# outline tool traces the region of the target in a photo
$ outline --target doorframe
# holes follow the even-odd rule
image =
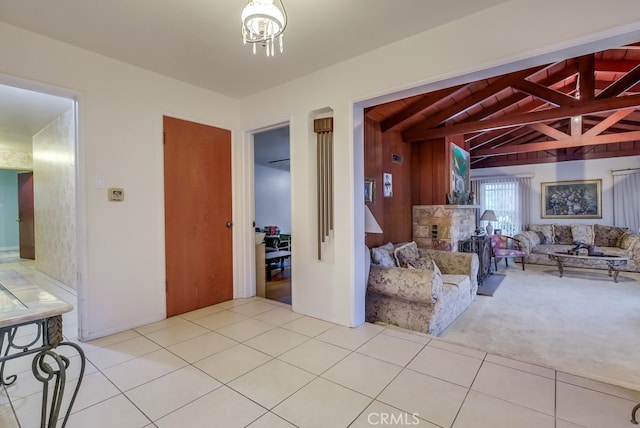
[[[255,291],[255,253],[253,243],[254,236],[246,233],[241,226],[249,221],[250,213],[246,196],[249,191],[253,192],[253,187],[249,190],[247,186],[252,185],[245,177],[246,159],[253,154],[248,154],[244,144],[246,133],[238,133],[239,126],[231,127],[227,124],[223,124],[201,117],[160,109],[156,116],[158,139],[161,148],[163,141],[163,117],[167,116],[177,119],[231,131],[231,173],[232,177],[231,186],[232,197],[233,247],[233,298],[247,298],[256,294],[250,294],[251,288],[250,281],[253,269],[253,287]],[[162,228],[160,232],[162,237],[162,265],[163,279],[166,271],[166,240],[164,227],[166,221],[164,209],[159,214],[161,220]],[[158,309],[162,319],[166,319],[166,295],[163,281],[162,286],[162,306]],[[164,196],[164,174],[163,167],[161,167],[161,181],[159,185],[160,193]],[[164,165],[164,150],[160,152],[160,165]],[[163,196],[161,204],[164,208],[165,201]],[[251,246],[247,244],[251,237]],[[253,257],[248,260],[247,255]]]
[[[242,241],[244,247],[241,252],[249,263],[245,266],[244,288],[241,290],[243,297],[256,296],[256,280],[255,245],[255,229],[252,225],[255,220],[255,181],[254,160],[255,156],[254,151],[254,136],[259,133],[288,126],[291,134],[291,118],[280,120],[259,126],[253,127],[243,131],[242,148],[246,155],[243,163],[246,169],[246,173],[244,175],[246,192],[243,197],[243,223],[251,227],[246,227],[246,235]],[[289,140],[290,158],[293,160],[291,140],[291,136]],[[292,222],[291,229],[293,229],[293,212],[291,212],[291,216]],[[291,286],[293,295],[293,274]],[[294,167],[291,161],[290,170]],[[242,229],[241,233],[245,233],[245,228]],[[290,267],[293,269],[293,262]],[[293,211],[293,203],[291,210]]]
[[[85,154],[82,119],[84,115],[84,98],[82,93],[71,89],[8,75],[0,74],[0,84],[37,92],[48,95],[66,98],[73,102],[75,129],[75,164],[74,171],[76,212],[75,213],[76,235],[75,245],[76,249],[75,253],[77,284],[76,294],[77,304],[78,339],[82,341],[88,338],[85,328],[88,324],[87,315],[88,288],[84,280],[87,276],[88,269],[86,256],[88,252],[87,231],[86,188],[85,182],[81,178],[85,176],[86,170]]]

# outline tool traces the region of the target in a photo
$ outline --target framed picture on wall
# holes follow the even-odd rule
[[[364,197],[365,203],[372,203],[374,202],[375,190],[375,180],[371,178],[365,178],[364,183]]]
[[[392,174],[390,173],[383,173],[383,196],[386,197],[392,197],[393,195]]]
[[[602,218],[602,179],[595,179],[593,180],[585,180],[550,182],[541,183],[541,204],[542,210],[541,217],[553,219],[598,219]]]
[[[450,145],[451,155],[451,192],[461,195],[467,195],[470,191],[470,153],[455,144],[451,143]]]

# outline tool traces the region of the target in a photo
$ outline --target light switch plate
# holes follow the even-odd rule
[[[124,199],[124,190],[121,188],[109,188],[108,191],[108,200],[111,201],[123,201]]]

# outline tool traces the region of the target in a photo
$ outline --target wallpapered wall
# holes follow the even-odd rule
[[[75,127],[73,110],[72,108],[43,129],[33,137],[34,201],[35,215],[36,269],[74,289],[77,287],[76,266],[75,182]]]
[[[19,170],[32,170],[33,166],[32,153],[10,150],[4,149],[0,149],[0,168],[12,169]]]

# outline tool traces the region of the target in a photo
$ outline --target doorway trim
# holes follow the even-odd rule
[[[255,232],[253,224],[255,220],[255,194],[254,147],[254,135],[260,133],[287,126],[290,128],[290,136],[291,134],[291,118],[280,121],[275,121],[269,124],[253,128],[243,131],[242,145],[243,151],[246,155],[244,165],[247,171],[244,175],[246,192],[243,197],[244,214],[243,216],[246,221],[242,223],[252,227],[246,229],[247,233],[241,243],[243,245],[242,254],[249,256],[245,271],[246,275],[243,279],[244,289],[239,291],[245,297],[256,296],[256,280],[255,245]],[[291,136],[289,139],[290,153],[290,158],[293,159],[291,141]],[[293,212],[291,212],[291,218],[293,223]],[[293,162],[291,162],[290,168],[293,168]],[[292,294],[293,292],[293,280],[292,282]]]
[[[86,202],[86,183],[80,178],[85,177],[85,149],[82,145],[84,128],[82,124],[84,100],[82,93],[71,89],[43,83],[8,75],[0,74],[0,84],[14,87],[68,99],[73,102],[75,129],[75,163],[74,172],[76,209],[75,210],[76,238],[75,243],[76,249],[75,253],[77,286],[76,292],[77,304],[78,339],[82,341],[88,338],[86,334],[87,314],[88,289],[84,279],[87,277],[87,260],[86,256],[88,251],[87,235]]]
[[[369,107],[453,86],[520,70],[534,66],[566,59],[636,42],[640,39],[640,27],[636,22],[585,36],[569,39],[562,42],[534,50],[525,51],[516,56],[503,58],[496,62],[485,64],[480,64],[481,68],[460,71],[426,83],[417,82],[413,85],[409,84],[386,92],[358,98],[351,100],[351,110],[354,126],[352,130],[354,156],[353,163],[354,195],[360,193],[364,176],[364,110]],[[353,231],[354,235],[354,252],[356,260],[362,260],[362,269],[355,271],[355,285],[356,297],[353,312],[357,316],[364,313],[365,300],[362,291],[366,291],[366,280],[364,270],[364,252],[359,248],[365,240],[364,225],[364,204],[360,205],[356,197],[354,205]]]

